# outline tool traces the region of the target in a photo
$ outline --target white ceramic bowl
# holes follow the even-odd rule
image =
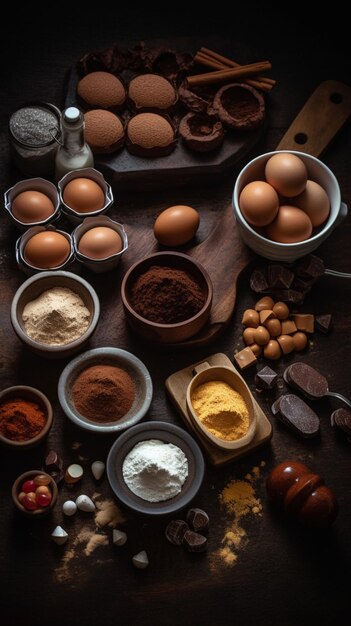
[[[335,227],[346,217],[348,210],[346,205],[341,202],[340,189],[336,177],[328,167],[318,159],[302,152],[285,150],[266,153],[257,157],[248,163],[241,171],[236,181],[233,194],[233,207],[239,231],[245,243],[256,253],[270,260],[291,262],[312,252],[329,236]],[[245,219],[239,207],[239,199],[242,189],[250,182],[257,180],[264,180],[264,172],[265,166],[270,157],[279,152],[295,154],[305,163],[308,171],[308,177],[321,185],[329,196],[331,208],[328,219],[324,225],[314,232],[313,236],[303,242],[287,244],[272,241],[253,228]]]
[[[96,217],[105,213],[112,205],[114,201],[112,189],[110,185],[106,181],[102,173],[94,168],[85,168],[81,169],[73,170],[63,176],[58,183],[59,196],[61,204],[62,211],[69,221],[74,224],[78,224],[88,217]],[[97,183],[101,188],[105,196],[105,205],[100,209],[94,211],[82,213],[75,210],[65,203],[63,198],[65,186],[72,180],[76,178],[87,178]]]
[[[92,270],[93,272],[98,273],[109,271],[118,266],[122,256],[128,248],[128,237],[123,225],[110,219],[109,217],[104,215],[97,217],[89,217],[83,220],[81,224],[76,227],[72,233],[72,237],[76,259],[85,266]],[[94,259],[83,254],[79,250],[79,242],[82,236],[88,231],[95,227],[105,227],[110,228],[116,232],[121,238],[123,245],[123,247],[121,251],[111,256],[100,259]]]

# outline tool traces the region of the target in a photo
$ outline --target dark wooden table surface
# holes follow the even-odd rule
[[[349,609],[349,584],[351,504],[350,475],[350,444],[330,427],[331,404],[326,400],[314,404],[321,419],[321,436],[310,441],[302,440],[279,424],[270,412],[271,395],[255,395],[274,425],[271,445],[219,471],[206,466],[205,480],[194,504],[207,510],[211,519],[208,553],[194,556],[167,543],[164,534],[165,521],[127,514],[128,544],[122,549],[104,545],[87,557],[79,544],[67,581],[57,582],[64,550],[51,543],[50,532],[63,519],[59,505],[53,516],[34,524],[15,513],[11,500],[11,484],[19,472],[39,466],[47,449],[56,448],[67,464],[81,458],[87,469],[84,482],[71,493],[98,491],[105,498],[112,497],[106,478],[97,487],[90,475],[89,462],[105,457],[114,439],[90,436],[70,425],[57,404],[57,380],[66,362],[49,362],[31,355],[17,340],[10,325],[9,312],[12,295],[25,278],[15,265],[14,246],[17,234],[2,212],[0,230],[0,358],[1,388],[20,383],[36,386],[48,395],[54,406],[55,424],[44,446],[18,454],[2,448],[0,458],[1,620],[4,625],[29,626],[111,623],[218,625],[332,624],[347,620]],[[10,164],[6,127],[9,114],[24,101],[40,99],[62,105],[66,71],[82,53],[117,40],[124,44],[144,39],[177,39],[179,47],[193,51],[201,45],[214,47],[244,63],[270,58],[279,83],[269,99],[270,124],[266,134],[252,155],[273,149],[313,89],[324,79],[351,80],[346,63],[348,40],[341,31],[337,44],[329,44],[327,33],[343,24],[337,13],[325,17],[324,22],[304,19],[302,6],[288,19],[263,10],[262,3],[251,3],[247,11],[237,12],[235,23],[222,17],[196,16],[194,10],[173,21],[174,9],[169,15],[122,13],[107,16],[100,6],[96,15],[67,13],[62,5],[55,21],[27,13],[12,17],[12,37],[3,47],[0,110],[1,120],[0,165],[2,192],[21,177]],[[98,277],[85,274],[95,287],[101,299],[103,315],[90,347],[110,345],[128,349],[144,361],[152,374],[155,395],[147,419],[181,423],[165,395],[164,382],[167,376],[192,362],[219,351],[231,356],[241,340],[241,311],[255,302],[246,271],[240,284],[236,309],[228,330],[212,346],[188,353],[151,351],[126,330],[121,337],[113,322],[113,306],[118,294],[114,286],[115,273]],[[332,529],[324,533],[309,532],[274,515],[266,499],[264,480],[271,467],[287,458],[298,459],[322,474],[339,499],[340,513]],[[351,331],[350,313],[351,285],[347,280],[323,278],[305,300],[304,311],[333,314],[334,330],[330,336],[316,334],[302,359],[327,375],[331,389],[351,397],[350,369]],[[206,236],[229,202],[237,171],[231,176],[216,186],[118,194],[118,205],[111,214],[131,227],[142,220],[151,227],[157,211],[176,202],[197,206],[201,215],[200,240]],[[237,551],[237,562],[232,568],[212,561],[231,519],[219,502],[219,494],[230,480],[239,480],[264,461],[254,488],[263,505],[262,516],[250,515],[240,520],[248,539],[246,546]],[[351,130],[348,124],[323,157],[338,178],[345,203],[351,203]],[[350,215],[318,251],[328,267],[351,273],[350,245],[351,223]],[[63,523],[70,533],[69,550],[82,526],[92,522],[82,514]],[[129,556],[145,548],[151,561],[148,570],[136,571]],[[244,374],[254,393],[253,369]],[[283,360],[276,364],[280,374],[285,367]],[[69,497],[66,486],[59,501]]]

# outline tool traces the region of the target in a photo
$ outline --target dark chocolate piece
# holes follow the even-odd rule
[[[268,288],[268,284],[265,270],[261,269],[255,269],[252,273],[250,279],[250,286],[253,291],[257,293],[261,293],[265,292]]]
[[[186,519],[189,524],[195,532],[202,531],[206,531],[209,526],[209,517],[207,513],[203,510],[199,508],[191,508],[187,513]]]
[[[179,99],[186,108],[190,111],[197,113],[206,113],[209,105],[209,102],[192,91],[188,89],[183,85],[181,85],[178,90],[178,95]]]
[[[114,73],[118,73],[123,71],[127,64],[127,55],[120,50],[116,44],[97,51],[93,51],[84,55],[77,63],[77,71],[80,76],[84,76],[89,73],[96,71],[104,71]]]
[[[317,329],[321,332],[325,334],[329,333],[332,327],[332,318],[331,314],[325,314],[323,315],[317,315],[315,318],[315,325]]]
[[[331,414],[331,424],[333,427],[337,427],[345,433],[351,437],[351,410],[349,410],[344,408],[340,408],[336,410]]]
[[[267,280],[270,288],[275,289],[289,289],[294,279],[294,273],[290,269],[283,265],[279,264],[270,264],[267,269]]]
[[[225,132],[221,123],[216,116],[209,115],[205,113],[200,113],[190,112],[181,119],[179,126],[179,133],[187,147],[192,150],[203,153],[217,149],[223,143]]]
[[[247,130],[252,130],[262,125],[265,113],[265,105],[263,96],[255,89],[248,85],[240,83],[232,83],[219,89],[214,98],[212,106],[213,111],[217,114],[222,123],[232,129]]]
[[[303,303],[305,295],[304,292],[300,292],[293,289],[286,290],[271,290],[276,300],[285,302],[289,302],[293,304],[297,304],[299,305]]]
[[[316,280],[303,280],[303,279],[296,276],[295,277],[291,286],[291,288],[299,292],[301,292],[305,294],[309,292],[314,284]]]
[[[278,377],[277,373],[269,367],[266,366],[258,372],[255,376],[255,384],[258,389],[265,390],[271,390],[275,387],[277,383]]]
[[[315,369],[303,362],[295,362],[287,368],[287,369],[284,373],[284,379],[292,386],[311,399],[316,399],[324,397],[328,391],[328,382],[326,378]]]
[[[207,538],[199,533],[189,530],[187,530],[184,535],[183,541],[183,545],[187,548],[189,552],[202,552],[206,550],[207,546]]]
[[[271,406],[271,410],[273,414],[273,415],[277,415],[279,413],[280,409],[280,404],[281,398],[282,396],[278,397]]]
[[[177,519],[169,522],[166,528],[165,533],[166,537],[171,544],[177,545],[181,545],[185,534],[189,529],[188,524],[183,520]]]
[[[44,463],[45,471],[50,474],[53,472],[58,473],[62,472],[63,466],[63,462],[62,458],[58,455],[56,451],[52,450],[50,450],[45,458]]]
[[[300,277],[304,279],[311,280],[315,280],[321,277],[325,273],[325,268],[323,260],[318,257],[314,255],[308,255],[302,258],[297,264],[295,269],[295,273]]]
[[[296,433],[305,438],[309,438],[317,435],[319,431],[320,422],[319,418],[313,410],[300,398],[294,394],[287,394],[280,397],[279,410],[277,415],[285,425],[292,429]]]

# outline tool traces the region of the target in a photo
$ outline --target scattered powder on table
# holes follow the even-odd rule
[[[95,493],[92,498],[94,501],[97,509],[93,520],[91,526],[85,525],[79,530],[75,537],[73,537],[74,529],[69,530],[69,540],[66,547],[59,566],[55,569],[54,574],[55,581],[62,583],[77,580],[82,580],[89,572],[90,563],[86,565],[83,557],[90,557],[95,550],[102,547],[107,546],[110,542],[109,536],[100,530],[106,526],[114,528],[119,524],[125,521],[125,517],[115,503],[111,499],[101,500],[100,493]],[[105,562],[101,560],[101,565]]]
[[[228,566],[233,566],[237,561],[239,551],[245,547],[249,542],[249,538],[245,530],[242,526],[242,520],[251,515],[261,517],[262,513],[262,507],[260,499],[257,496],[255,489],[255,483],[260,477],[260,468],[256,466],[252,468],[251,473],[246,475],[244,480],[233,480],[228,483],[219,495],[220,505],[227,515],[227,525],[221,541],[221,547],[214,552],[211,556],[211,569],[215,571],[224,564]],[[265,465],[265,463],[263,460],[260,465],[262,469]]]
[[[196,387],[191,395],[191,402],[198,418],[209,432],[217,438],[227,441],[232,441],[242,438],[247,432],[249,428],[249,411],[246,403],[243,397],[228,384],[220,380],[211,380]]]
[[[54,287],[43,292],[35,299],[27,303],[24,308],[22,315],[25,331],[29,337],[40,343],[51,345],[65,345],[77,339],[85,333],[89,326],[90,320],[90,314],[83,301],[80,296],[68,288],[62,287]]]

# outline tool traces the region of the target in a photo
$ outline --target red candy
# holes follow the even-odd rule
[[[22,491],[27,494],[31,492],[35,492],[37,486],[34,481],[35,480],[28,480],[23,483],[21,491]]]
[[[39,507],[45,507],[49,506],[50,503],[52,498],[48,494],[40,493],[36,497],[36,502]]]
[[[24,507],[28,510],[34,511],[33,510],[37,509],[37,504],[36,499],[33,498],[27,494],[23,497],[23,498],[21,502]]]

